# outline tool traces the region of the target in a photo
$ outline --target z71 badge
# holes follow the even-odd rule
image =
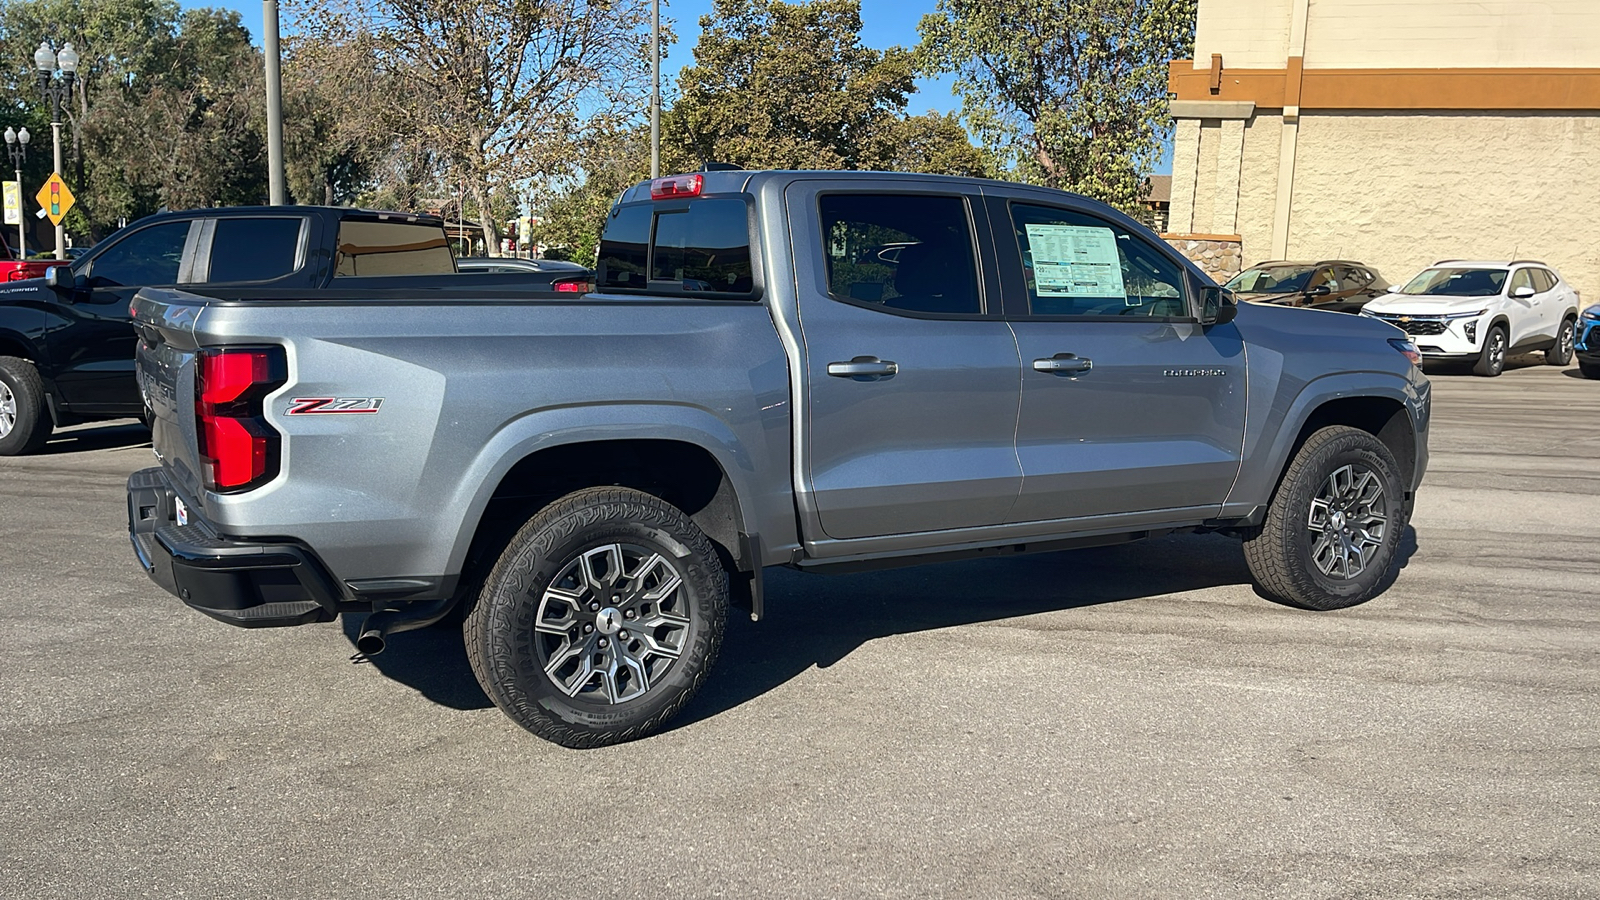
[[[337,414],[377,414],[384,400],[382,398],[294,398],[285,414],[290,415]]]

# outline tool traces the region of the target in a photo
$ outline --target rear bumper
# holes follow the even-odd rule
[[[161,467],[153,467],[132,473],[127,484],[129,531],[136,557],[152,580],[187,605],[215,619],[241,627],[274,627],[331,621],[339,610],[340,596],[326,568],[310,549],[288,542],[255,542],[217,537],[201,521],[179,526],[176,521],[176,496]]]

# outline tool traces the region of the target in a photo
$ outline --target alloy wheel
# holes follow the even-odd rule
[[[1559,349],[1562,359],[1570,360],[1573,353],[1575,340],[1575,323],[1567,319],[1563,324],[1558,335]]]
[[[1371,469],[1359,464],[1347,464],[1329,474],[1311,505],[1307,526],[1312,535],[1311,557],[1315,566],[1325,577],[1343,580],[1355,578],[1362,574],[1383,544],[1388,526],[1387,505],[1382,478]]]
[[[1497,329],[1490,334],[1488,352],[1489,372],[1497,373],[1503,370],[1505,355],[1505,339],[1502,332]]]
[[[553,684],[570,697],[615,705],[641,696],[662,679],[685,651],[692,621],[682,573],[667,556],[642,546],[624,543],[611,543],[584,550],[565,565],[542,594],[534,626],[539,664]]]
[[[0,438],[7,437],[15,427],[17,419],[17,403],[15,395],[7,384],[0,380]]]

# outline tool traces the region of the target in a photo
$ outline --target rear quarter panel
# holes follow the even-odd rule
[[[194,497],[221,533],[246,537],[292,536],[312,546],[340,579],[458,574],[481,512],[501,478],[515,463],[539,449],[579,441],[634,438],[679,439],[702,446],[717,459],[737,489],[746,529],[793,544],[794,510],[787,480],[789,431],[788,384],[784,357],[766,308],[756,303],[671,301],[648,303],[592,296],[580,302],[484,302],[211,304],[201,318],[197,344],[282,344],[288,355],[290,380],[267,399],[267,420],[285,436],[279,477],[249,494]],[[377,413],[289,415],[295,400],[309,398],[382,399]]]

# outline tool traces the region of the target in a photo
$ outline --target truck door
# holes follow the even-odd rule
[[[827,538],[858,538],[1003,524],[1019,492],[1022,475],[1014,449],[1020,360],[1010,330],[999,314],[994,265],[980,200],[941,183],[898,182],[890,189],[846,181],[801,181],[787,188],[786,199],[795,260],[806,394],[802,504],[811,503]]]
[[[129,317],[129,302],[140,287],[175,287],[180,281],[179,272],[192,231],[198,233],[199,220],[164,221],[131,230],[74,267],[75,272],[87,276],[88,290],[74,293],[73,303],[62,303],[60,312],[71,324],[50,336],[50,351],[58,366],[57,384],[73,411],[89,414],[137,414],[141,405],[134,377],[135,336]]]
[[[1024,482],[1011,522],[1080,519],[1093,528],[1205,517],[1219,510],[1240,468],[1245,414],[1245,358],[1239,333],[1232,323],[1203,329],[1194,319],[1191,277],[1172,254],[1134,227],[1091,211],[1029,200],[989,200],[1000,256],[1006,315],[1016,333],[1021,356],[1022,392],[1017,438]]]

